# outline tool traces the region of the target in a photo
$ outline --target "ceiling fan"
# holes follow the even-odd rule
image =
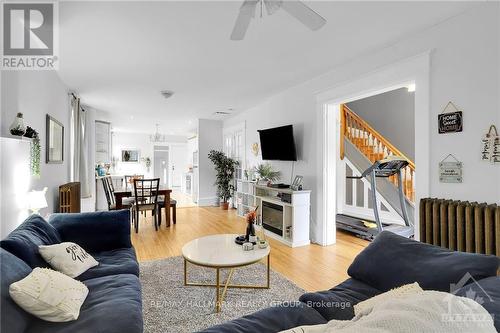
[[[319,29],[326,24],[326,20],[308,6],[297,0],[245,0],[240,8],[239,14],[235,23],[230,39],[233,40],[243,40],[250,23],[251,19],[255,17],[255,13],[257,6],[260,6],[261,16],[262,18],[263,11],[263,7],[266,7],[267,15],[271,15],[281,8],[309,28],[314,31]]]

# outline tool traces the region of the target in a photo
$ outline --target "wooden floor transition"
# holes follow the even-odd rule
[[[297,248],[290,248],[277,241],[270,239],[271,249],[271,267],[307,291],[314,291],[328,289],[348,278],[346,271],[353,259],[368,243],[347,233],[337,232],[337,244],[324,247],[315,244]],[[225,233],[236,233],[241,234],[245,232],[246,224],[244,219],[237,216],[235,210],[224,211],[217,207],[190,207],[190,208],[177,208],[177,224],[166,228],[164,222],[157,233],[154,229],[150,216],[146,219],[142,218],[138,235],[133,231],[132,242],[137,252],[139,261],[146,261],[181,255],[181,249],[184,244],[193,239],[207,235]]]

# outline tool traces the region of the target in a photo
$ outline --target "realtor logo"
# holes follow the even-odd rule
[[[56,3],[8,3],[2,3],[3,33],[2,69],[24,70],[28,69],[35,70],[47,69],[50,70],[55,69],[56,61],[56,35],[57,29]]]

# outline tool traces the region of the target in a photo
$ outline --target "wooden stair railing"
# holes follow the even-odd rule
[[[415,202],[415,192],[414,188],[415,182],[415,164],[385,138],[345,105],[341,103],[340,108],[341,123],[340,154],[340,158],[343,159],[345,154],[344,139],[348,139],[354,145],[373,163],[388,156],[401,156],[409,161],[409,165],[402,171],[403,185],[404,192],[408,200],[413,203]],[[392,184],[397,185],[397,177],[392,175],[389,179]]]

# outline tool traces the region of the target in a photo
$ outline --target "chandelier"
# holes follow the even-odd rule
[[[154,143],[166,142],[166,136],[160,133],[159,132],[159,124],[156,124],[156,129],[155,133],[150,135],[150,141]]]

